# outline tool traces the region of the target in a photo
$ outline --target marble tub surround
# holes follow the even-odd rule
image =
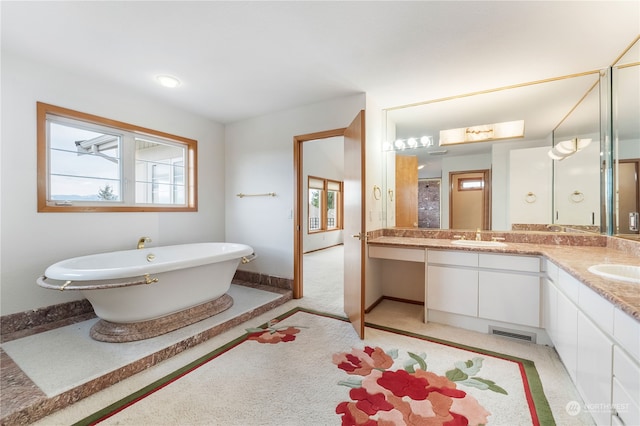
[[[234,305],[224,312],[191,325],[157,337],[141,341],[125,343],[108,343],[95,341],[89,337],[89,329],[99,320],[94,318],[44,332],[6,342],[0,348],[2,374],[0,382],[1,399],[0,414],[0,425],[28,424],[65,407],[174,356],[238,325],[275,308],[292,299],[292,292],[254,283],[242,283],[235,281],[228,292],[234,299]],[[52,370],[50,362],[52,356],[58,361]],[[72,363],[74,368],[65,368],[63,363]],[[86,356],[80,360],[76,353],[82,353]],[[255,294],[254,289],[263,291]]]
[[[146,339],[164,334],[189,325],[220,313],[231,307],[234,302],[232,297],[225,293],[224,295],[214,300],[171,314],[155,319],[132,323],[115,323],[101,319],[93,325],[90,331],[90,335],[93,339],[104,342],[119,343],[128,342]]]
[[[369,245],[429,248],[496,253],[544,256],[589,287],[636,320],[640,321],[640,285],[604,278],[588,271],[588,267],[597,264],[615,263],[633,265],[640,265],[640,244],[629,240],[615,241],[620,239],[598,235],[586,236],[582,234],[561,236],[560,240],[553,238],[557,234],[545,235],[535,232],[505,232],[483,231],[483,240],[490,240],[492,235],[505,238],[506,246],[496,247],[466,247],[452,244],[454,235],[468,234],[467,239],[475,239],[475,232],[462,232],[445,230],[431,231],[408,229],[386,229],[367,240]],[[571,240],[572,244],[559,243],[566,239]],[[582,241],[586,244],[577,244]]]
[[[79,319],[83,320],[95,317],[93,309],[90,303],[86,299],[49,306],[7,315],[0,317],[0,341],[3,342],[38,332],[45,331],[49,329],[55,328],[75,322]]]

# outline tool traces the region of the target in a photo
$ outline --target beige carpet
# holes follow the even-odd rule
[[[278,317],[266,331],[256,328],[199,359],[79,422],[78,424],[148,424],[231,425],[372,424],[376,421],[380,424],[493,424],[498,425],[553,424],[553,420],[534,365],[529,361],[383,327],[369,326],[366,340],[359,340],[350,324],[338,317],[297,308]]]

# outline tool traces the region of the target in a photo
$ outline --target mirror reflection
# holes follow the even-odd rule
[[[601,193],[600,178],[601,174],[600,161],[601,144],[600,139],[600,95],[598,81],[571,112],[553,132],[554,148],[549,155],[554,158],[553,165],[553,203],[554,207],[553,216],[553,223],[598,232],[600,231],[600,215]]]
[[[387,226],[508,230],[519,224],[540,224],[544,226],[553,223],[553,210],[552,159],[547,155],[553,144],[552,132],[564,121],[571,126],[581,120],[565,118],[597,84],[599,77],[597,71],[427,102],[421,104],[387,110],[386,178],[387,190]],[[441,145],[442,131],[452,129],[462,130],[473,134],[479,141],[471,143]],[[524,120],[524,135],[504,139],[498,138],[496,124]],[[598,109],[591,121],[595,126],[594,147],[598,150]],[[479,137],[481,131],[493,130],[486,138]],[[596,161],[594,174],[599,175],[599,165]],[[591,134],[591,127],[580,133]]]
[[[640,185],[639,179],[640,171],[640,123],[638,117],[640,117],[640,71],[640,42],[636,41],[632,47],[616,64],[612,69],[612,128],[615,158],[614,165],[614,212],[613,219],[614,233],[620,237],[639,239]]]
[[[638,37],[611,68],[457,96],[388,109],[386,127],[386,200],[386,226],[437,228],[476,228],[498,230],[526,229],[558,231],[576,230],[597,232],[639,239],[640,219],[640,99],[640,46]],[[496,124],[524,120],[524,134],[501,138]],[[463,144],[443,144],[443,140],[465,140]]]

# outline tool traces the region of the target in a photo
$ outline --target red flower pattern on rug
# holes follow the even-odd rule
[[[352,388],[349,393],[351,400],[342,402],[336,407],[336,413],[342,416],[342,426],[440,425],[450,426],[465,425],[483,425],[488,423],[488,418],[491,414],[471,395],[457,387],[456,381],[475,388],[508,394],[492,381],[475,376],[482,364],[482,358],[455,363],[456,368],[448,371],[445,377],[426,370],[426,355],[408,352],[409,357],[408,362],[404,362],[404,369],[392,369],[397,355],[397,350],[386,353],[383,349],[366,346],[363,350],[355,348],[349,353],[338,353],[333,355],[333,364],[351,376],[359,376],[339,383]]]
[[[274,326],[279,320],[273,319],[267,323],[266,328],[257,328],[245,329],[249,334],[246,340],[253,340],[262,343],[274,344],[282,342],[290,342],[296,339],[296,334],[300,332],[300,328],[289,326],[278,327]]]

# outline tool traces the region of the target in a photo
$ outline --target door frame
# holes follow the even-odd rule
[[[302,191],[304,187],[303,164],[303,144],[308,141],[326,139],[345,135],[346,127],[336,129],[294,136],[293,140],[294,146],[294,210],[293,214],[294,224],[294,265],[293,288],[293,298],[298,299],[303,297],[303,233],[304,227],[302,226],[304,218],[302,216],[304,210],[302,204],[304,197]]]
[[[469,170],[453,171],[449,172],[449,228],[452,229],[453,215],[453,203],[454,181],[454,176],[459,175],[477,173],[482,173],[484,186],[483,193],[482,230],[490,230],[492,225],[491,212],[491,173],[491,169],[480,169],[478,170]]]

